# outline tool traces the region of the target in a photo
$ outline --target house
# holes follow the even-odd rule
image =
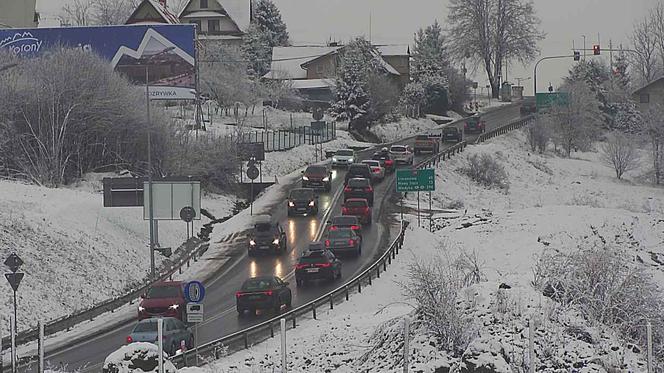
[[[242,40],[242,36],[246,33],[251,21],[251,0],[189,0],[181,11],[178,16],[180,23],[187,23],[196,24],[197,28],[197,32],[199,40],[221,40],[231,44],[240,44]]]
[[[293,89],[306,99],[318,101],[332,101],[334,97],[335,82],[339,53],[343,46],[331,45],[329,46],[304,46],[274,47],[272,53],[272,62],[270,70],[263,78],[274,80],[290,81]],[[389,76],[402,88],[410,81],[410,54],[408,45],[377,45],[375,55],[378,61],[382,64]]]
[[[655,80],[636,90],[632,95],[633,100],[636,102],[641,112],[645,112],[653,105],[664,105],[664,76]]]
[[[176,15],[174,14],[168,9],[166,0],[143,0],[134,11],[125,23],[126,25],[135,24],[176,24],[180,23]]]
[[[36,11],[36,0],[0,0],[0,28],[33,28],[38,27],[39,15]]]

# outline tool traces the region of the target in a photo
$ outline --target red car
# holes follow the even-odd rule
[[[359,198],[350,198],[345,201],[342,208],[342,215],[346,215],[357,216],[363,224],[368,225],[372,224],[372,210],[368,203],[367,199]]]
[[[182,321],[186,321],[185,313],[186,303],[184,292],[184,283],[180,281],[165,281],[154,284],[141,298],[138,308],[138,321],[152,317],[172,317],[180,319]]]

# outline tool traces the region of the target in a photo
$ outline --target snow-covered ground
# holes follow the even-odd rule
[[[439,125],[431,119],[427,118],[414,118],[402,117],[399,121],[395,122],[383,123],[378,124],[371,127],[371,132],[375,134],[381,141],[386,143],[395,141],[402,138],[414,135],[421,132],[425,132]]]
[[[627,255],[638,255],[660,286],[664,284],[664,275],[653,259],[664,253],[664,194],[662,189],[639,182],[643,170],[636,170],[623,181],[614,180],[611,169],[599,162],[596,153],[574,153],[574,159],[563,159],[551,154],[540,155],[529,153],[523,133],[515,132],[468,149],[439,167],[434,201],[436,230],[433,234],[417,226],[413,210],[407,209],[407,219],[412,222],[406,235],[405,249],[385,274],[370,287],[332,310],[321,307],[317,320],[302,320],[297,328],[287,332],[289,372],[402,372],[402,326],[403,317],[413,317],[413,302],[404,293],[402,285],[408,282],[407,274],[412,263],[441,263],[465,253],[475,257],[485,280],[462,290],[459,297],[463,317],[469,321],[469,341],[461,353],[454,357],[442,351],[435,339],[429,336],[416,321],[412,326],[410,345],[411,371],[428,372],[482,365],[490,372],[523,371],[528,361],[528,320],[534,320],[536,364],[552,372],[571,372],[574,366],[580,372],[645,372],[643,348],[620,341],[612,330],[586,321],[577,314],[559,307],[532,287],[533,269],[539,255],[547,248],[565,251],[584,244],[593,245],[602,240],[621,246],[628,240]],[[186,368],[185,372],[270,372],[280,367],[280,346],[278,336],[201,368]],[[457,170],[465,165],[467,154],[490,153],[502,162],[509,172],[509,191],[488,190],[474,184]],[[443,208],[453,202],[458,206],[464,206],[453,210]],[[407,203],[411,208],[415,203],[414,196],[408,196]]]
[[[149,239],[147,223],[143,221],[142,208],[103,208],[101,177],[109,174],[91,174],[77,185],[67,188],[53,189],[9,181],[0,181],[0,258],[4,259],[14,251],[26,262],[21,269],[25,274],[18,293],[19,315],[19,329],[34,327],[39,319],[48,321],[74,312],[123,293],[127,289],[142,281],[149,272],[149,253],[146,246]],[[179,247],[186,239],[186,227],[181,221],[160,221],[159,240],[163,247]],[[229,215],[235,198],[225,196],[204,196],[202,206],[218,217]],[[10,315],[12,307],[11,291],[6,291],[0,310],[1,315]],[[208,220],[204,217],[195,223],[196,231]],[[161,261],[161,256],[157,255],[157,260]]]

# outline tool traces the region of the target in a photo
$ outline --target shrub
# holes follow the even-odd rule
[[[634,141],[625,135],[616,131],[607,135],[606,141],[600,147],[600,155],[603,162],[614,169],[617,179],[621,179],[625,172],[636,169],[639,164],[639,155]]]
[[[462,168],[460,171],[470,177],[471,179],[480,184],[487,187],[493,187],[495,186],[504,189],[509,189],[509,184],[508,175],[503,166],[495,159],[488,154],[475,154],[467,156],[468,164],[467,168]]]

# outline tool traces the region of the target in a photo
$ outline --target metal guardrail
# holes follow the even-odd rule
[[[222,337],[218,339],[204,344],[198,347],[198,355],[218,359],[223,345],[225,349],[234,346],[232,345],[238,343],[246,349],[250,346],[250,336],[269,332],[273,338],[275,328],[279,328],[280,319],[286,319],[291,329],[297,327],[297,317],[306,314],[311,313],[314,319],[318,318],[316,309],[329,304],[330,309],[334,309],[335,301],[344,298],[348,301],[351,291],[357,289],[358,294],[362,292],[363,284],[371,285],[374,278],[379,278],[381,274],[381,268],[384,273],[387,269],[387,265],[391,264],[402,247],[408,223],[402,221],[398,235],[379,259],[359,274],[341,286],[315,299],[282,314],[260,323]],[[179,368],[188,366],[188,362],[194,361],[196,350],[190,350],[171,358],[171,362]]]
[[[235,143],[258,142],[263,143],[265,152],[284,151],[306,144],[311,145],[325,143],[330,141],[336,139],[336,130],[337,124],[335,121],[327,122],[320,133],[313,133],[310,126],[304,126],[292,127],[288,129],[283,129],[260,131],[252,131],[236,134],[226,135],[230,142]]]
[[[487,140],[494,137],[504,134],[508,132],[525,126],[531,123],[534,119],[534,115],[531,115],[524,117],[517,120],[508,124],[501,126],[490,131],[482,134],[476,139],[475,144],[478,144]]]

